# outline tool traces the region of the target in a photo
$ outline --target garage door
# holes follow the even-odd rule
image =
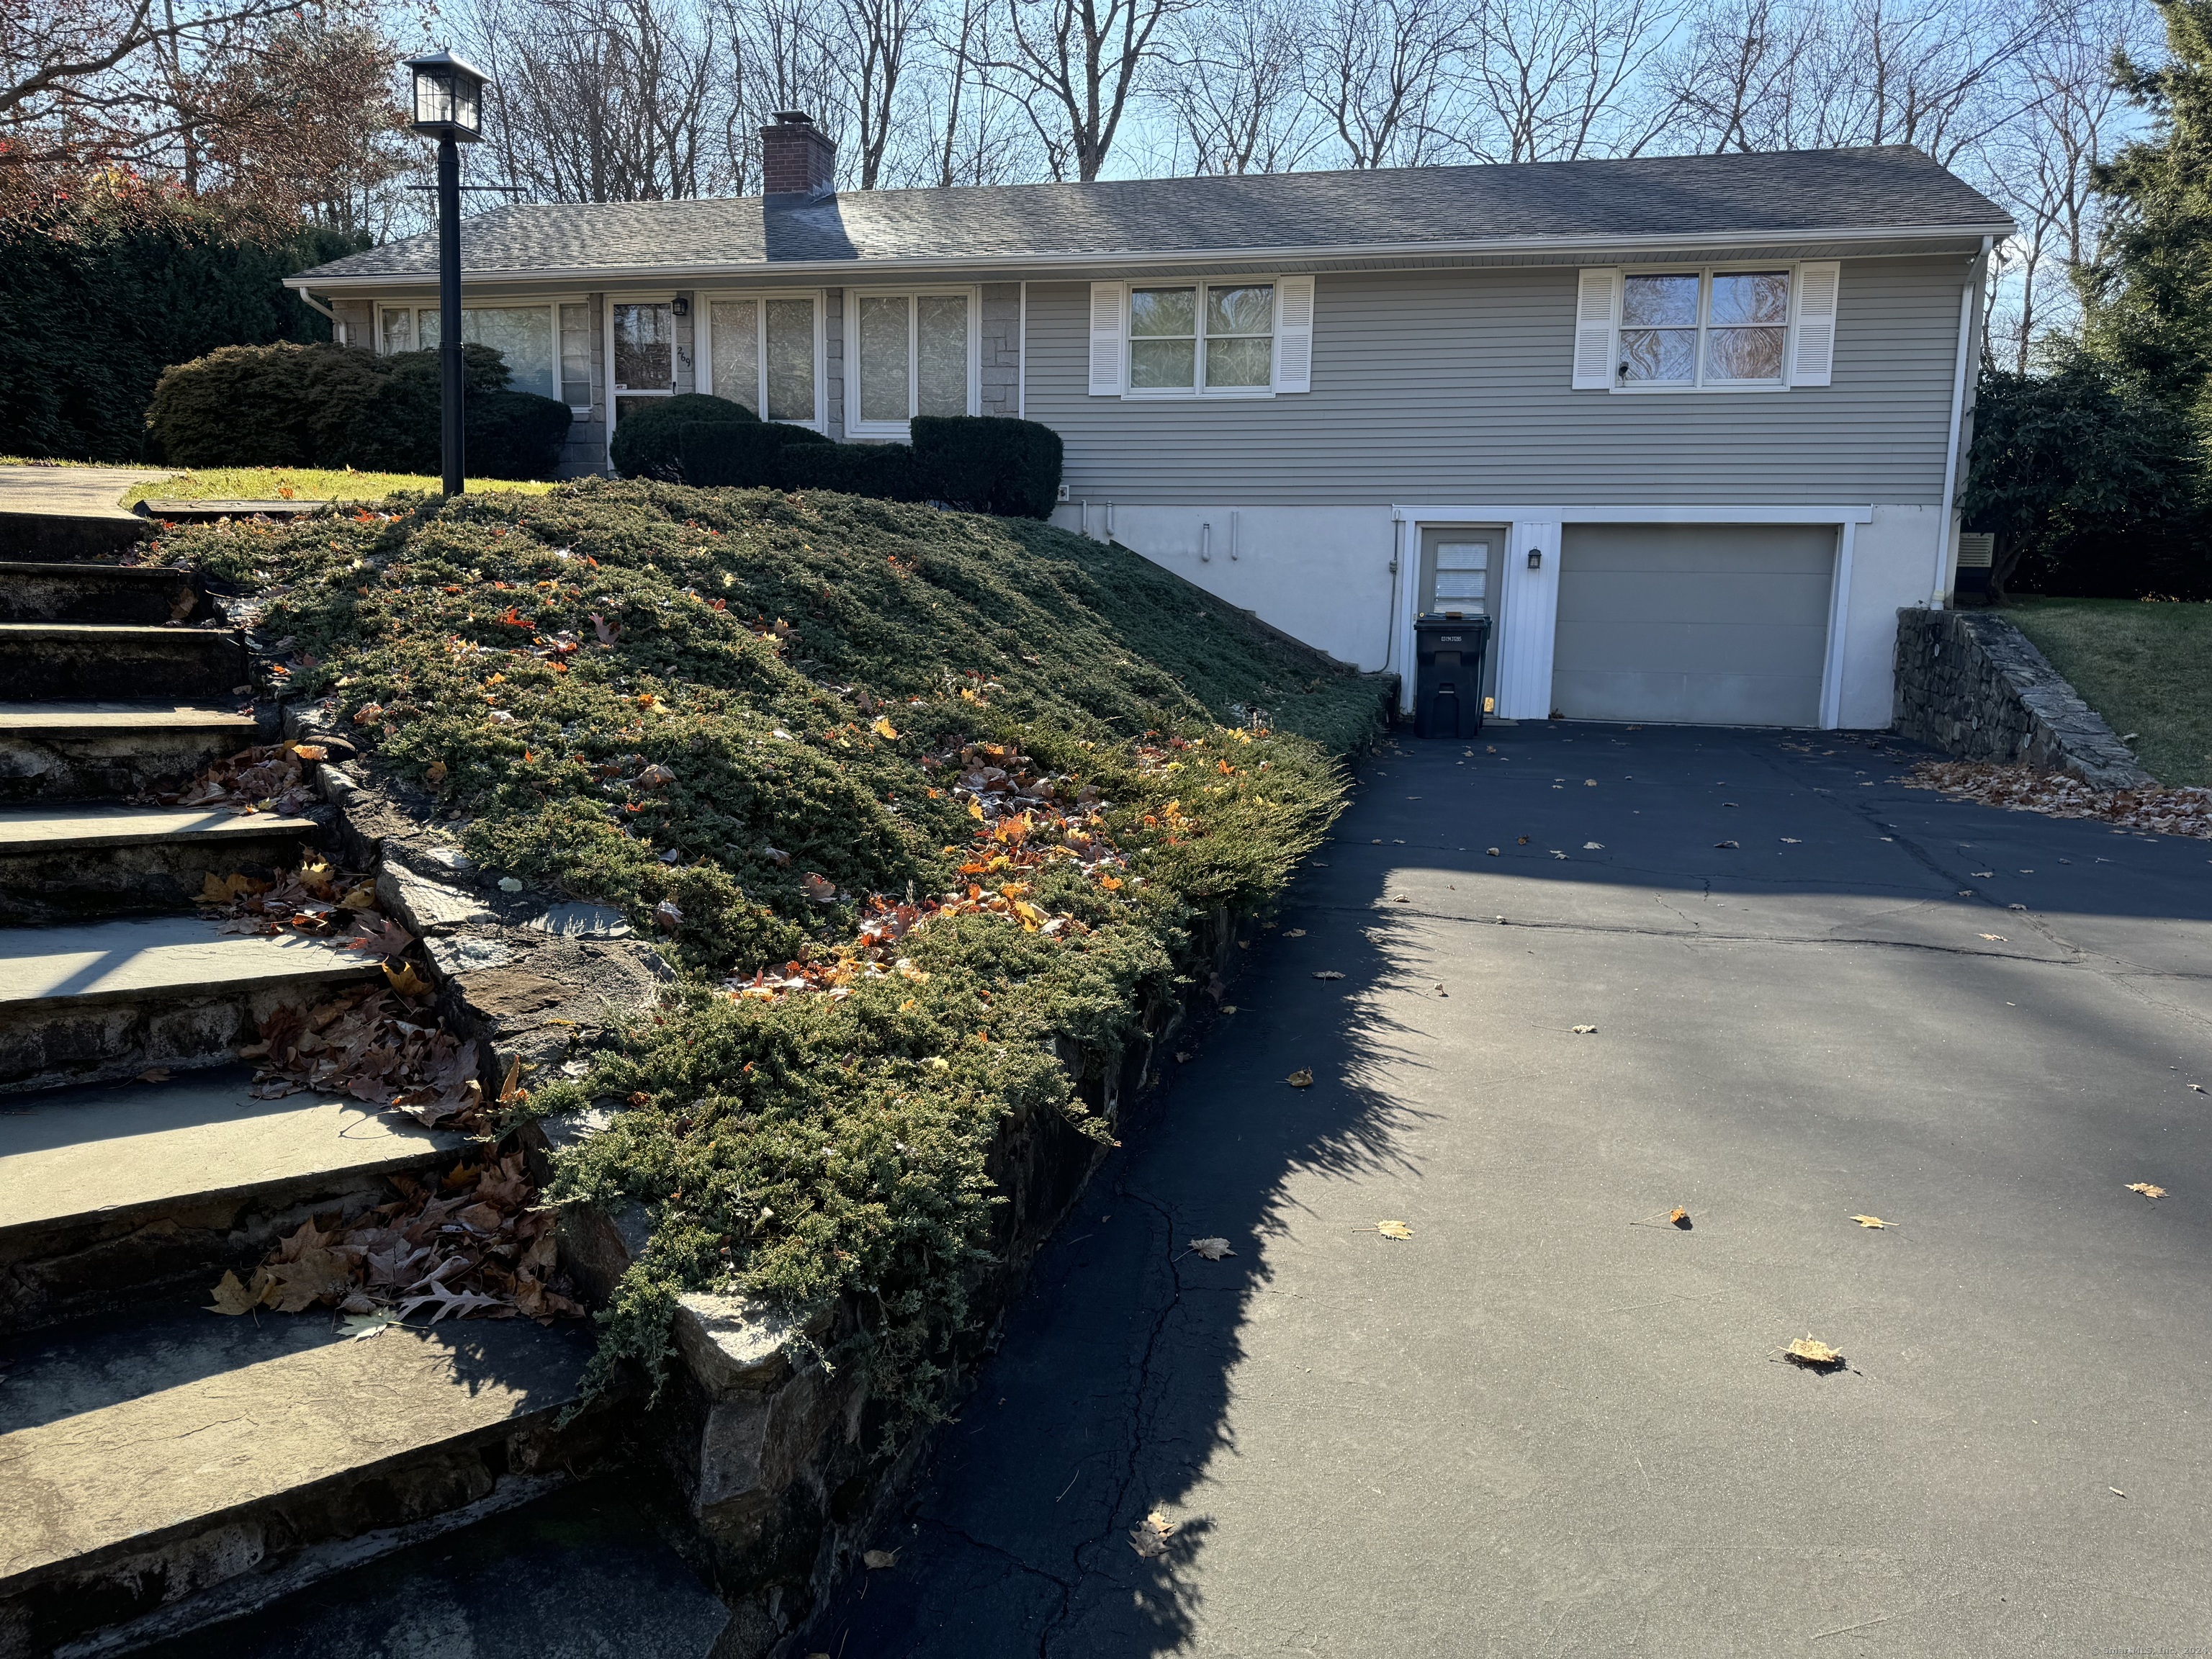
[[[1836,540],[1832,527],[1792,526],[1569,526],[1563,533],[1553,669],[1553,706],[1565,718],[1695,724],[1813,726],[1818,723]]]

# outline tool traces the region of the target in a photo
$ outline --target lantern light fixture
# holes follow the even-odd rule
[[[413,76],[413,131],[428,137],[467,143],[479,142],[481,135],[482,89],[489,78],[449,51],[441,51],[404,60]]]

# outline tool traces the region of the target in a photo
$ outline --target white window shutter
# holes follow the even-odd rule
[[[1089,389],[1091,395],[1120,395],[1123,386],[1124,285],[1119,283],[1093,283],[1091,287]]]
[[[1591,268],[1580,270],[1577,292],[1572,380],[1572,389],[1608,389],[1614,384],[1616,374],[1614,314],[1619,272],[1615,268]]]
[[[1797,269],[1798,318],[1790,383],[1797,386],[1830,385],[1836,330],[1839,282],[1839,264],[1837,261],[1802,264]]]
[[[1277,283],[1277,319],[1273,390],[1281,394],[1310,392],[1315,301],[1315,278],[1310,276],[1281,277]]]

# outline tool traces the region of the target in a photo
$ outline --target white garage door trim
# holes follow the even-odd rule
[[[1610,523],[1831,525],[1841,526],[1820,704],[1820,726],[1827,730],[1839,726],[1844,640],[1847,632],[1854,526],[1872,522],[1872,505],[1635,505],[1575,506],[1475,503],[1393,505],[1390,514],[1400,528],[1396,555],[1400,570],[1416,569],[1419,533],[1425,524],[1505,523],[1509,527],[1508,603],[1493,648],[1498,653],[1498,714],[1507,719],[1544,719],[1549,714],[1556,618],[1556,587],[1561,525]],[[1399,580],[1390,660],[1400,665],[1412,661],[1415,582]],[[1519,585],[1530,578],[1526,555],[1533,540],[1543,554],[1543,579],[1531,590]],[[1411,672],[1401,672],[1401,713],[1411,714],[1414,689]]]

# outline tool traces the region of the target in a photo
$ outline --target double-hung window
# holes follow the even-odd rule
[[[915,416],[964,416],[976,412],[978,395],[978,321],[974,289],[889,293],[848,293],[847,340],[848,377],[846,428],[854,437],[904,437]]]
[[[708,369],[706,391],[741,404],[765,419],[819,428],[824,423],[821,397],[821,303],[818,293],[703,295],[706,336],[699,355]]]
[[[568,400],[573,408],[587,410],[591,404],[587,310],[582,304],[536,303],[526,305],[469,305],[462,311],[462,337],[465,343],[483,344],[499,349],[509,370],[509,389]],[[386,305],[380,308],[379,350],[386,354],[438,349],[441,337],[442,313],[439,307]]]
[[[1129,390],[1133,392],[1258,392],[1271,390],[1273,381],[1274,287],[1270,283],[1132,287],[1129,298]]]
[[[1759,390],[1830,384],[1837,312],[1838,264],[1822,262],[1767,268],[1589,269],[1581,273],[1577,293],[1573,386],[1632,392]]]
[[[610,301],[608,337],[616,423],[640,409],[646,399],[672,396],[675,384],[675,331],[672,300],[638,301]]]

